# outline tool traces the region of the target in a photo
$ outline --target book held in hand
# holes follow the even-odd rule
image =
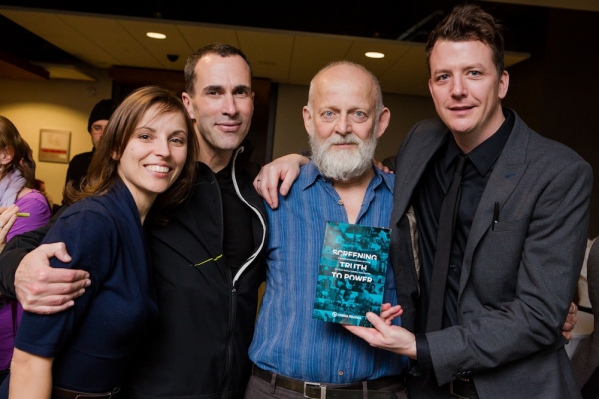
[[[345,324],[371,327],[371,324],[364,315],[370,311],[379,315],[383,298],[389,250],[391,229],[335,222],[327,222],[318,276],[313,314],[314,319]]]

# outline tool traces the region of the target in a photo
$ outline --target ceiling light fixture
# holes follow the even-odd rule
[[[161,33],[155,32],[147,32],[146,35],[151,38],[156,39],[165,39],[166,37],[166,35]]]
[[[377,52],[366,52],[365,55],[366,57],[373,58],[383,58],[385,55],[383,53]]]

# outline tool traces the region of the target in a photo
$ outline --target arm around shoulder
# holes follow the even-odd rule
[[[32,231],[15,236],[8,242],[0,255],[0,292],[4,295],[12,299],[16,299],[15,286],[14,288],[15,274],[20,263],[24,256],[39,246],[53,223],[54,217],[44,226]]]
[[[254,181],[254,186],[259,195],[263,197],[270,207],[274,209],[278,207],[278,194],[285,196],[299,175],[300,171],[300,167],[308,163],[309,159],[301,155],[295,154],[290,154],[279,158],[268,164],[263,167]]]
[[[40,245],[56,219],[60,217],[62,210],[43,227],[14,237],[7,245],[5,249],[0,255],[0,292],[12,299],[18,299],[26,310],[36,313],[54,313],[65,309],[73,305],[73,299],[84,293],[84,288],[90,285],[89,273],[80,270],[54,269],[50,267],[49,261],[52,257],[56,257],[63,262],[71,261],[64,244],[60,243]]]

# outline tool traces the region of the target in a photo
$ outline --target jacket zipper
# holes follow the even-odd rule
[[[243,152],[244,148],[242,145],[235,153],[234,156],[232,168],[232,178],[235,190],[237,195],[257,216],[262,225],[262,238],[259,246],[254,252],[244,263],[240,268],[236,274],[233,280],[233,286],[234,286],[242,274],[249,266],[255,259],[261,251],[265,244],[266,234],[267,234],[266,223],[262,215],[258,209],[245,200],[241,193],[237,183],[236,176],[235,165],[237,157],[239,153]]]
[[[258,216],[263,228],[262,238],[259,246],[243,264],[231,281],[229,267],[227,271],[229,278],[231,293],[230,304],[229,325],[225,373],[223,388],[223,399],[227,398],[230,383],[232,363],[232,357],[234,334],[236,323],[237,299],[237,293],[236,284],[243,273],[256,258],[264,246],[266,235],[266,223],[259,210],[249,203],[242,195],[238,186],[236,175],[236,163],[237,157],[244,149],[243,145],[237,149],[233,156],[232,169],[232,179],[236,194],[246,206],[247,206]],[[221,205],[221,221],[222,219],[222,207]],[[221,234],[221,248],[223,238]]]
[[[233,286],[231,290],[230,307],[229,323],[230,327],[228,333],[228,337],[225,374],[224,382],[223,387],[223,394],[222,398],[225,399],[228,397],[229,388],[231,376],[233,349],[234,334],[236,322],[237,300],[237,289]]]
[[[232,283],[232,276],[231,271],[226,264],[224,266],[227,279],[232,294],[230,298],[229,308],[227,337],[228,337],[226,358],[225,361],[225,369],[222,390],[223,394],[222,398],[226,399],[229,388],[232,363],[232,339],[235,323],[236,313],[235,315],[236,304],[233,303],[236,299],[234,294],[236,290]],[[224,248],[224,217],[222,203],[222,197],[219,184],[213,172],[214,181],[217,188],[216,192],[220,205],[220,223],[221,227],[220,238],[220,247]]]

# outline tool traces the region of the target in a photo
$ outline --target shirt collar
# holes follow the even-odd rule
[[[504,108],[503,111],[505,119],[499,129],[490,137],[471,151],[468,155],[468,157],[481,176],[485,176],[500,155],[506,143],[513,128],[514,122],[514,116],[511,110]],[[445,164],[445,172],[449,169],[457,155],[462,153],[455,140],[452,134],[450,134],[449,141],[446,153]]]
[[[330,181],[330,179],[322,175],[311,160],[309,163],[303,166],[297,184],[300,184],[301,189],[305,190],[311,186],[320,178],[324,181]],[[393,192],[394,176],[393,174],[387,174],[382,172],[377,168],[373,166],[375,173],[375,175],[371,184],[374,188],[378,187],[383,182],[390,192]]]

